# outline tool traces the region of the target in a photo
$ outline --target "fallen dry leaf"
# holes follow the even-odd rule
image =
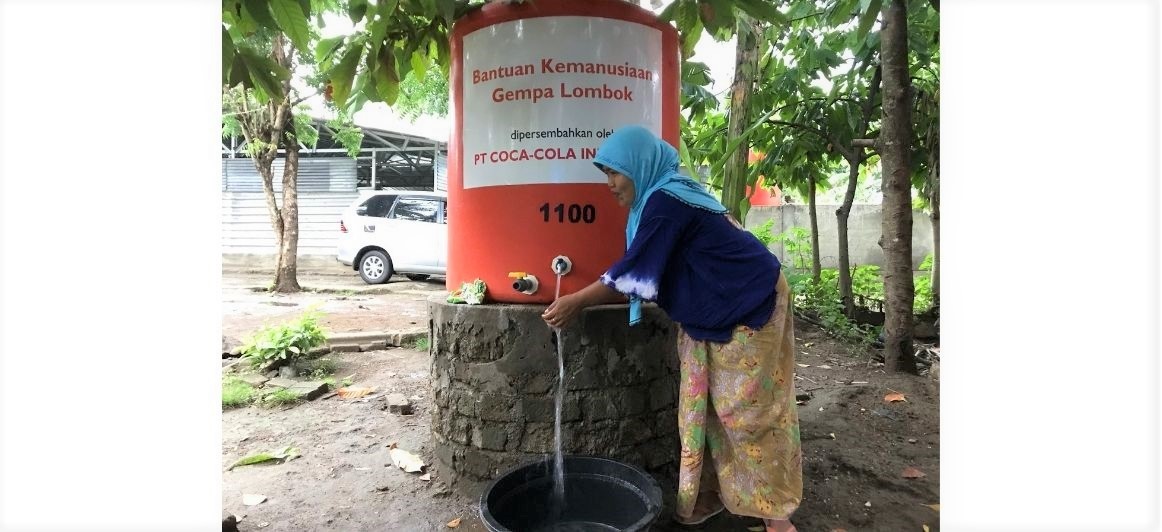
[[[390,451],[390,457],[394,465],[402,469],[406,472],[413,473],[422,471],[425,465],[421,459],[415,455],[405,450],[393,447]]]
[[[374,392],[374,387],[344,387],[337,390],[338,396],[344,399],[352,399],[366,396]]]
[[[426,473],[420,477],[420,480],[425,481],[430,481],[431,479],[431,477],[430,473]]]
[[[932,504],[922,505],[929,508],[935,511],[939,512],[940,508],[940,504],[938,503],[934,503],[936,504]]]
[[[797,366],[804,368],[810,367],[810,365],[808,364],[797,363]]]
[[[255,506],[267,500],[266,496],[259,494],[243,494],[242,500],[244,505],[249,506]]]
[[[906,401],[904,394],[897,392],[893,392],[885,395],[884,400],[887,402],[895,402]]]
[[[922,471],[914,467],[908,467],[903,470],[901,474],[903,478],[912,479],[916,479],[921,478],[927,476]]]
[[[805,348],[810,347],[813,345],[813,342],[807,342],[803,344],[804,349]]]
[[[831,366],[827,365],[820,365],[819,368],[824,369],[832,369]]]
[[[923,532],[930,532],[930,529],[928,525],[927,524],[923,524],[922,526]]]
[[[456,528],[460,525],[461,521],[461,518],[457,518],[445,524],[449,528]]]
[[[834,433],[829,433],[830,438],[834,440],[836,439],[836,437]]]

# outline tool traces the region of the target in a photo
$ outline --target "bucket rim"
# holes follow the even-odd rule
[[[639,486],[649,499],[653,494],[657,496],[657,512],[649,512],[623,530],[630,531],[646,530],[651,523],[656,520],[663,506],[662,499],[661,486],[655,478],[643,469],[635,465],[610,458],[600,456],[565,454],[564,461],[600,462],[611,463],[629,470],[639,475],[646,480],[646,486]],[[498,522],[493,516],[488,505],[488,497],[497,484],[517,472],[532,467],[553,464],[553,455],[547,458],[523,463],[512,467],[500,474],[489,482],[480,495],[478,507],[478,513],[485,526],[491,530],[509,530]],[[646,501],[652,506],[653,501]]]

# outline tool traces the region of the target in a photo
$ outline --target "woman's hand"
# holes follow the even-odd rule
[[[615,302],[625,299],[619,293],[598,281],[596,281],[578,292],[562,296],[549,305],[542,316],[545,322],[552,327],[560,329],[572,322],[580,313],[584,309],[590,306]]]
[[[569,294],[559,298],[549,305],[542,316],[545,322],[552,327],[560,329],[563,328],[574,320],[586,306],[579,294]]]

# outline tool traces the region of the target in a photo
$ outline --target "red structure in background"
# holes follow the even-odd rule
[[[747,188],[751,206],[779,206],[784,204],[781,191],[777,186],[771,185],[769,187],[757,186]],[[765,157],[763,153],[755,151],[751,151],[748,161],[749,164],[753,164]],[[763,176],[759,176],[759,185],[763,179]]]

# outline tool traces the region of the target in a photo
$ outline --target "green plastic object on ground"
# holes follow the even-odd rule
[[[457,304],[465,303],[471,305],[479,304],[483,303],[486,291],[486,285],[481,279],[477,279],[471,282],[467,282],[462,284],[461,288],[451,293],[447,298],[447,302]]]

